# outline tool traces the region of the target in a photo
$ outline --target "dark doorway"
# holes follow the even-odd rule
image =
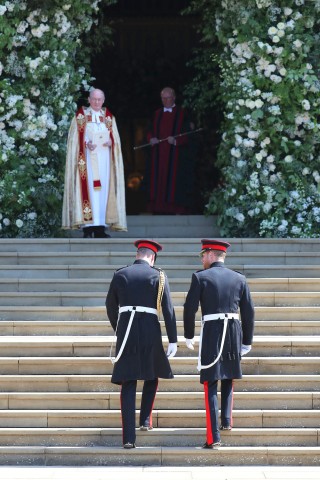
[[[172,86],[177,92],[177,103],[181,104],[183,89],[191,78],[192,72],[186,65],[192,56],[192,51],[198,41],[195,26],[197,18],[191,16],[181,15],[181,11],[188,6],[189,0],[118,0],[116,5],[104,7],[103,15],[107,22],[112,24],[114,31],[114,44],[111,48],[109,45],[92,59],[92,75],[96,77],[95,86],[105,91],[107,105],[116,117],[121,139],[125,165],[127,208],[127,214],[144,213],[146,207],[143,193],[139,187],[141,178],[144,174],[148,148],[134,151],[133,146],[146,143],[145,132],[154,110],[160,107],[160,90],[166,86]],[[203,213],[203,206],[198,206],[201,211],[196,213]]]

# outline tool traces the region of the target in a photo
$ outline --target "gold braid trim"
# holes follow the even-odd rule
[[[165,282],[165,276],[164,272],[160,269],[159,270],[159,283],[158,287],[157,304],[157,308],[159,317],[160,317],[161,309],[162,297],[163,297]]]

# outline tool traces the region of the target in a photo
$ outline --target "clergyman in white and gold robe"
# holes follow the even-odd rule
[[[102,108],[97,111],[90,106],[89,108],[82,108],[78,111],[71,124],[68,137],[63,205],[62,220],[62,229],[73,229],[83,227],[108,227],[112,230],[127,230],[125,203],[125,191],[123,162],[120,139],[115,118],[108,109]]]

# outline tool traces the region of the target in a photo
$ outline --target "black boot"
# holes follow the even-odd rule
[[[98,227],[93,227],[94,237],[95,238],[110,238],[110,235],[106,233],[105,232],[105,227],[101,226],[96,226]]]
[[[84,227],[83,230],[83,238],[92,238],[93,236],[93,227]]]

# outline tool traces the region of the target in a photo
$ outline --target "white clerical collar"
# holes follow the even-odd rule
[[[176,104],[172,105],[173,106],[168,108],[164,107],[163,110],[165,112],[172,112],[172,111],[175,106],[175,105]]]
[[[103,116],[101,109],[100,111],[96,111],[91,108],[91,112],[92,122],[97,123],[101,123],[100,120],[100,116]]]

